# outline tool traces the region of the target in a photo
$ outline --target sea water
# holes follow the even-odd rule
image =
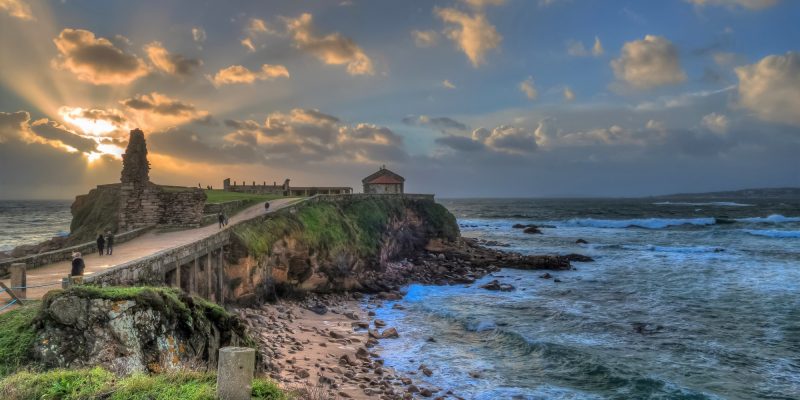
[[[51,201],[35,200],[0,200],[0,251],[7,251],[24,244],[33,244],[59,236],[64,236],[68,234],[71,220],[70,206],[71,202],[55,200]]]
[[[472,399],[800,399],[800,201],[742,201],[564,200],[508,200],[445,200],[441,202],[457,216],[463,236],[498,241],[498,249],[530,254],[586,253],[597,261],[573,264],[577,270],[550,272],[560,283],[538,277],[545,272],[504,269],[471,285],[435,286],[411,285],[397,310],[390,301],[377,310],[377,317],[398,328],[400,339],[380,341],[385,364],[406,373],[414,372],[421,381]],[[493,278],[517,287],[513,292],[493,292],[478,287]],[[511,227],[516,223],[546,225],[542,235],[530,235]],[[435,372],[428,378],[416,370],[424,364]],[[589,244],[575,244],[581,238]]]

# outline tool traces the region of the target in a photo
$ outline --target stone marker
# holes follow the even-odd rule
[[[26,278],[26,263],[13,263],[10,267],[10,285],[16,297],[22,300],[26,299],[26,285],[27,287]]]
[[[242,347],[224,347],[219,350],[219,356],[217,380],[217,395],[220,400],[249,400],[251,397],[251,386],[254,375],[255,359],[255,349]]]

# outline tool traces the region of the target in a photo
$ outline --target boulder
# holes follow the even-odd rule
[[[594,259],[588,256],[583,255],[579,254],[572,253],[565,256],[569,261],[582,262],[592,262],[595,260]]]
[[[528,234],[542,234],[541,230],[537,229],[539,228],[534,226],[529,226],[523,230],[523,233]]]
[[[589,243],[585,240],[581,238],[580,238],[574,243],[579,244],[587,244]]]
[[[516,288],[509,284],[501,283],[497,280],[492,280],[491,282],[484,284],[479,287],[487,290],[500,291],[512,291]]]
[[[380,335],[380,339],[397,338],[399,337],[399,334],[396,328],[392,327],[388,328],[381,333]]]

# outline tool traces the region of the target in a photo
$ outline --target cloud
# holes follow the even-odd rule
[[[472,7],[477,9],[481,9],[487,6],[500,6],[505,4],[505,0],[460,0]]]
[[[0,0],[0,10],[5,12],[12,17],[17,18],[22,20],[31,21],[35,19],[28,4],[21,0]]]
[[[403,123],[408,125],[425,126],[444,131],[452,129],[457,130],[464,131],[468,129],[466,125],[453,119],[446,117],[430,117],[426,115],[415,116],[411,115],[402,119]]]
[[[664,131],[666,128],[664,122],[651,119],[646,122],[645,128],[649,130],[660,131]]]
[[[59,108],[58,113],[64,122],[86,134],[102,137],[112,134],[119,136],[125,135],[130,128],[128,119],[118,109],[87,108],[63,106]]]
[[[447,135],[436,139],[437,143],[445,146],[457,151],[468,152],[475,152],[484,150],[488,150],[496,153],[511,154],[519,155],[532,153],[536,151],[538,147],[536,133],[530,130],[516,126],[500,125],[491,130],[482,127],[474,130],[470,137],[453,135]]]
[[[464,52],[472,64],[476,68],[485,63],[485,56],[488,51],[497,48],[500,44],[502,40],[502,36],[498,33],[496,29],[486,18],[485,14],[477,11],[472,14],[466,13],[453,8],[437,8],[434,13],[446,23],[453,25],[445,31],[446,36],[454,42],[460,50]]]
[[[198,43],[204,43],[207,37],[204,29],[200,27],[193,27],[191,31],[192,33],[193,40]]]
[[[19,111],[14,113],[0,112],[0,144],[1,144],[12,139],[18,139],[30,120],[30,114],[25,111]]]
[[[236,130],[225,135],[221,144],[211,144],[195,133],[184,129],[159,133],[156,143],[158,150],[164,154],[191,160],[205,160],[222,159],[224,163],[255,162],[267,164],[330,162],[349,163],[375,163],[405,160],[408,156],[403,148],[403,138],[388,128],[367,123],[345,124],[338,118],[313,109],[294,109],[287,113],[275,112],[268,115],[263,125],[251,120],[242,121],[226,120],[224,125]]]
[[[152,92],[148,94],[141,94],[121,101],[120,103],[126,107],[130,116],[129,119],[133,120],[137,126],[148,131],[160,130],[170,126],[180,125],[192,122],[197,122],[203,124],[211,124],[211,118],[208,112],[199,110],[192,104],[181,101],[156,92]]]
[[[764,58],[755,64],[739,67],[734,70],[739,80],[738,92],[740,105],[754,112],[762,120],[800,126],[800,52],[788,52],[784,55],[771,55]]]
[[[592,48],[592,54],[597,57],[604,54],[604,49],[600,40],[599,37],[595,36],[595,39],[594,44]]]
[[[528,99],[533,100],[537,99],[538,93],[534,85],[533,78],[530,76],[519,84],[519,89],[525,94]]]
[[[438,42],[439,36],[437,32],[433,30],[419,31],[421,30],[412,30],[411,34],[417,47],[430,47],[435,46]]]
[[[53,121],[42,119],[33,122],[30,126],[32,132],[42,138],[48,140],[57,141],[78,151],[84,153],[89,153],[97,150],[97,142],[92,139],[84,137]]]
[[[582,57],[590,55],[589,54],[582,41],[571,40],[567,42],[567,53],[572,56]]]
[[[565,101],[570,102],[574,100],[575,99],[575,95],[573,91],[567,86],[568,87],[564,87],[563,92],[563,96],[565,100]]]
[[[58,68],[69,70],[81,80],[98,85],[128,84],[148,73],[148,68],[142,60],[134,55],[126,53],[113,45],[108,39],[95,37],[94,33],[80,29],[65,29],[53,40],[59,52],[59,57],[53,61]]]
[[[250,84],[256,81],[265,80],[271,80],[282,77],[289,78],[289,73],[285,66],[281,65],[275,65],[263,64],[260,71],[252,71],[240,65],[235,65],[222,69],[215,74],[213,78],[209,77],[213,84],[218,87],[223,85],[232,84]]]
[[[778,3],[778,0],[684,0],[686,1],[700,7],[705,6],[724,6],[730,8],[740,7],[752,10],[759,10],[773,6]]]
[[[728,117],[723,114],[713,113],[706,115],[702,118],[701,123],[702,126],[717,134],[723,134],[727,132],[729,127],[729,121]]]
[[[160,42],[152,42],[144,48],[150,60],[157,69],[163,72],[174,75],[183,76],[191,75],[195,70],[202,65],[202,61],[197,59],[191,59],[175,54],[171,54],[164,48]]]
[[[245,37],[239,42],[250,52],[256,51],[255,42],[262,36],[266,34],[274,34],[278,33],[263,20],[258,18],[250,18],[244,29]]]
[[[444,88],[449,89],[455,89],[457,88],[456,85],[455,85],[448,80],[446,79],[441,83]]]
[[[637,89],[644,89],[685,82],[686,76],[680,65],[677,49],[670,41],[660,36],[646,35],[644,39],[628,42],[623,46],[620,58],[611,61],[611,65],[617,79]]]
[[[293,39],[295,47],[308,52],[312,54],[325,64],[332,65],[346,65],[347,72],[351,75],[374,75],[374,70],[372,61],[366,54],[353,40],[338,33],[333,33],[323,36],[319,36],[315,33],[312,14],[304,13],[296,18],[284,18],[287,30]]]

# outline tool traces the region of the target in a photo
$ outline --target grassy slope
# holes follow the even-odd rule
[[[251,200],[254,202],[270,200],[284,197],[279,195],[262,195],[245,193],[231,192],[227,192],[222,190],[218,190],[205,190],[207,198],[206,202],[210,204],[222,203],[224,202],[238,200]]]
[[[255,256],[267,255],[275,242],[292,233],[303,232],[299,235],[308,247],[324,254],[329,254],[340,248],[354,248],[360,256],[373,256],[378,252],[382,235],[391,220],[402,216],[406,208],[411,209],[427,223],[429,237],[440,237],[454,240],[459,234],[455,218],[442,206],[432,201],[406,200],[402,198],[386,198],[382,199],[374,198],[361,199],[341,204],[324,202],[303,206],[295,214],[281,213],[261,223],[242,224],[234,228],[235,233]]]
[[[11,311],[0,314],[0,377],[11,373],[29,361],[29,351],[33,346],[35,338],[35,330],[33,325],[34,321],[40,310],[40,302],[27,304]]]
[[[216,400],[216,375],[211,373],[185,372],[153,375],[137,374],[119,379],[109,372],[101,368],[79,370],[54,370],[38,373],[24,371],[0,380],[0,398],[11,400],[44,399],[58,399],[69,400],[103,398],[114,400]],[[269,380],[257,378],[252,381],[252,399],[281,400],[292,398]]]

